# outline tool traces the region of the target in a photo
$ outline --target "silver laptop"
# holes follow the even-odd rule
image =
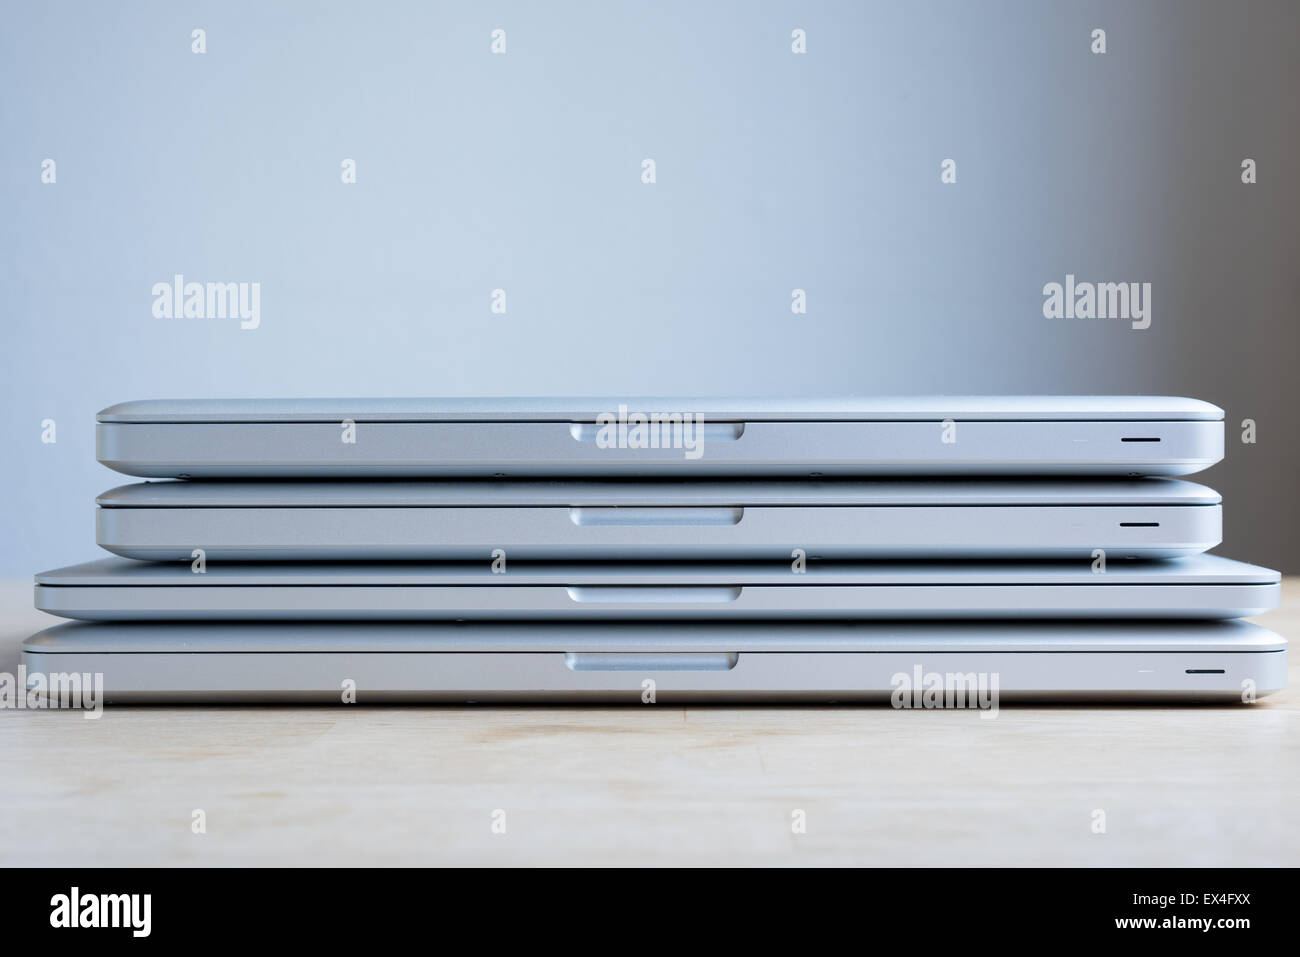
[[[97,451],[101,463],[126,474],[148,477],[453,477],[786,475],[791,476],[968,474],[1178,475],[1195,473],[1222,459],[1224,444],[1223,411],[1209,403],[1185,398],[1142,396],[936,397],[821,399],[525,398],[157,400],[125,402],[98,414]]]
[[[1250,702],[1285,687],[1287,641],[1263,627],[1240,621],[1209,622],[783,623],[339,623],[69,623],[50,628],[23,642],[26,686],[62,689],[99,679],[107,702],[314,702],[347,705],[404,701],[453,702],[610,702],[642,707],[689,702],[776,701],[841,702],[878,701],[900,707],[994,707],[1007,702],[1099,700]]]
[[[801,573],[791,563],[547,564],[509,563],[494,572],[493,563],[457,564],[401,563],[212,564],[200,575],[181,563],[163,565],[111,558],[44,572],[36,577],[36,608],[62,617],[93,620],[584,620],[801,620],[839,618],[944,619],[1011,618],[1234,618],[1260,614],[1278,606],[1281,580],[1275,571],[1215,556],[1203,555],[1169,561],[1108,563],[1104,572],[1094,571],[1094,563],[807,563]]]
[[[1099,548],[1110,559],[1174,557],[1204,552],[1221,541],[1220,496],[1205,487],[1177,479],[1040,479],[852,480],[482,481],[152,482],[119,487],[98,497],[97,542],[110,552],[130,558],[189,562],[200,549],[208,561],[389,560],[543,560],[768,559],[789,562],[797,558],[1091,558]]]

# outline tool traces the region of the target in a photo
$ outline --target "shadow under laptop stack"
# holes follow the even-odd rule
[[[1221,541],[1221,505],[1213,490],[1171,476],[1196,472],[1222,457],[1222,411],[1193,400],[1146,397],[995,397],[856,400],[628,400],[318,400],[124,403],[99,414],[99,460],[126,474],[163,479],[114,488],[98,498],[97,543],[117,556],[37,575],[37,607],[79,621],[45,630],[23,645],[28,672],[102,672],[108,702],[147,701],[604,701],[639,704],[703,701],[884,701],[899,707],[996,707],[1000,701],[1105,700],[1250,701],[1285,685],[1285,639],[1237,619],[1273,608],[1279,599],[1278,573],[1204,553]]]

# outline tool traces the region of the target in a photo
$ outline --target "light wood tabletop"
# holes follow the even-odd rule
[[[233,707],[110,707],[98,721],[70,711],[0,710],[0,865],[707,865],[1300,865],[1300,655],[1292,654],[1289,689],[1251,705],[1221,707],[1127,706],[1005,707],[990,721],[971,711],[896,711],[886,707]],[[0,671],[16,673],[20,640],[57,620],[32,609],[31,582],[0,583]],[[1255,620],[1288,637],[1300,634],[1300,577],[1285,581],[1283,608]]]

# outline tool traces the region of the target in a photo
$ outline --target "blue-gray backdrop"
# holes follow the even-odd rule
[[[1009,392],[1189,394],[1226,406],[1230,425],[1227,461],[1202,477],[1226,495],[1224,554],[1300,572],[1295,485],[1300,228],[1300,5],[1292,2],[859,2],[23,3],[4,1],[0,32],[0,229],[3,341],[0,429],[0,574],[15,576],[94,556],[92,495],[127,480],[93,463],[93,412],[121,399],[173,396]],[[261,323],[155,317],[153,286],[180,274],[190,281],[259,283]],[[1079,281],[1151,283],[1150,328],[1113,320],[1044,318],[1044,284]],[[1257,422],[1256,443],[1238,440],[1244,418]],[[805,290],[807,312],[792,312],[794,289]],[[505,313],[493,312],[493,290],[505,290]],[[42,442],[44,420],[54,420],[56,442]]]

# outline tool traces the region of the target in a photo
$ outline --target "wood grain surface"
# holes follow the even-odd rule
[[[707,865],[1300,865],[1300,654],[1292,654],[1289,689],[1249,707],[1004,707],[994,721],[970,711],[896,711],[882,707],[501,708],[497,707],[119,707],[90,722],[77,712],[0,710],[0,865],[487,865],[506,864]],[[30,581],[0,583],[0,671],[15,672],[21,639],[57,621],[32,609]],[[1300,579],[1289,579],[1281,610],[1255,620],[1289,637],[1300,633]],[[806,834],[791,829],[795,810],[805,813]],[[204,813],[206,833],[191,829],[197,809]],[[1097,810],[1105,812],[1105,834],[1092,830]],[[504,812],[505,833],[493,833],[494,813]]]

